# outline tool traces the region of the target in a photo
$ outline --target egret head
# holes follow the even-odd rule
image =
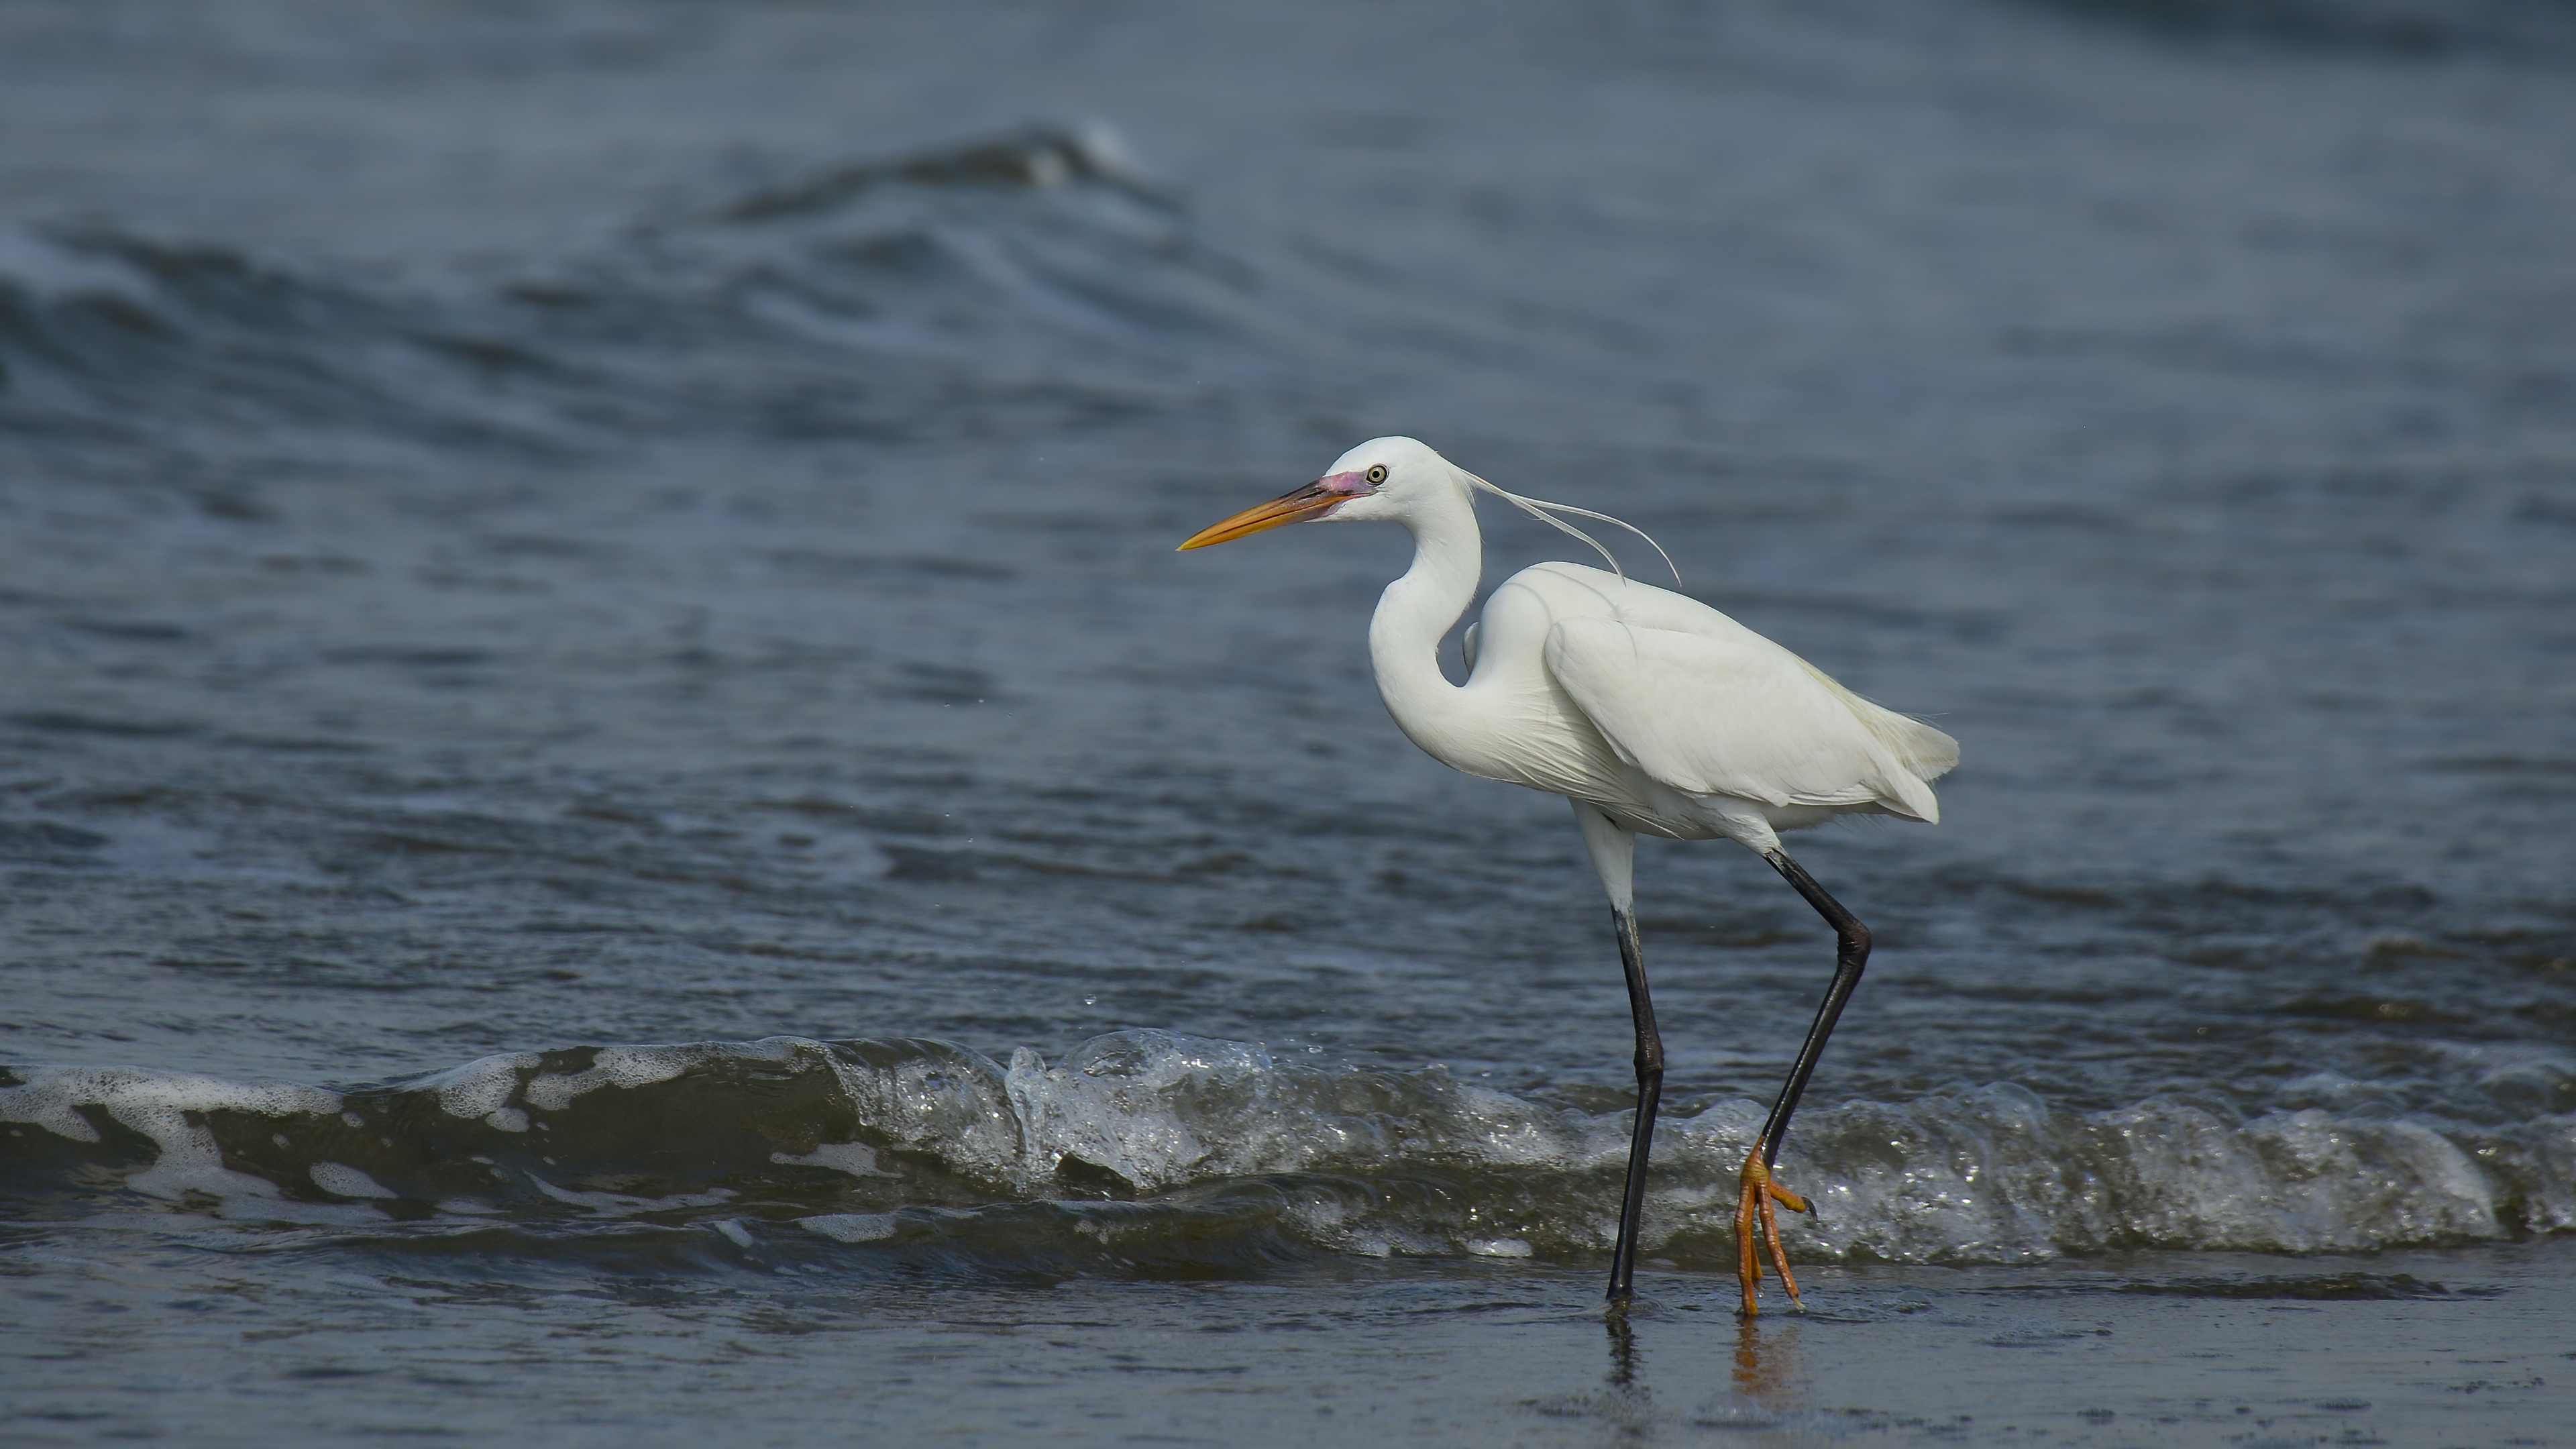
[[[1437,489],[1463,496],[1470,486],[1464,475],[1427,446],[1409,437],[1383,437],[1361,444],[1342,455],[1322,477],[1280,497],[1223,519],[1185,540],[1179,547],[1191,550],[1286,524],[1313,521],[1397,521]]]
[[[1652,538],[1620,519],[1580,507],[1517,495],[1459,468],[1419,441],[1404,437],[1380,437],[1348,450],[1322,477],[1280,497],[1223,519],[1185,540],[1178,548],[1187,550],[1227,541],[1286,524],[1313,521],[1394,521],[1411,523],[1440,514],[1423,511],[1444,499],[1471,500],[1477,492],[1489,493],[1589,546],[1625,578],[1616,557],[1596,539],[1554,515],[1563,513],[1603,521],[1638,535],[1670,566],[1672,560]],[[1466,524],[1472,537],[1472,506]]]

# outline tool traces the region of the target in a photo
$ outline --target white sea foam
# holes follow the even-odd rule
[[[828,1169],[867,1207],[911,1206],[924,1157],[943,1165],[942,1202],[960,1179],[984,1184],[995,1205],[1060,1200],[1093,1236],[1161,1232],[1159,1216],[1098,1218],[1067,1185],[1107,1172],[1138,1196],[1241,1183],[1296,1237],[1358,1253],[1582,1254],[1608,1241],[1629,1118],[1533,1103],[1428,1070],[1401,1072],[1276,1060],[1259,1045],[1135,1029],[1086,1041],[1055,1064],[1024,1048],[1006,1066],[943,1042],[764,1041],[593,1049],[581,1070],[546,1074],[536,1054],[496,1055],[383,1091],[352,1093],[127,1069],[36,1069],[0,1093],[0,1117],[74,1143],[99,1144],[109,1123],[149,1137],[157,1155],[126,1178],[133,1190],[170,1201],[211,1193],[227,1216],[328,1219],[398,1195],[450,1200],[456,1213],[514,1213],[530,1197],[610,1217],[710,1210],[735,1201],[731,1176],[759,1163]],[[2288,1107],[2240,1122],[2205,1106],[2159,1098],[2106,1111],[2069,1111],[2010,1083],[1905,1102],[1817,1103],[1801,1116],[1780,1170],[1819,1210],[1791,1224],[1801,1255],[1868,1260],[2017,1262],[2131,1247],[2345,1252],[2576,1228],[2576,1113],[2468,1123],[2393,1110],[2393,1090],[2323,1070],[2280,1089]],[[1649,1247],[1682,1260],[1722,1257],[1731,1242],[1737,1170],[1764,1113],[1760,1103],[1736,1099],[1668,1120],[1658,1138],[1645,1230]],[[386,1098],[421,1093],[490,1145],[416,1170]],[[2463,1072],[2554,1101],[2558,1054],[2524,1051],[2462,1061]],[[805,1220],[824,1236],[894,1228],[864,1211]],[[821,1115],[808,1122],[773,1118],[779,1081]],[[256,1112],[279,1120],[236,1142],[217,1112]],[[631,1164],[638,1147],[662,1155],[646,1177]],[[342,1202],[294,1203],[307,1182]],[[660,1196],[630,1189],[656,1175],[670,1179]],[[511,1154],[542,1150],[542,1178]],[[580,1117],[548,1122],[579,1100]]]
[[[882,1177],[895,1175],[879,1167],[874,1149],[856,1142],[822,1144],[809,1153],[797,1155],[774,1151],[769,1158],[774,1164],[814,1166],[842,1172],[857,1177]]]
[[[518,1089],[523,1073],[533,1072],[543,1061],[536,1053],[512,1053],[484,1057],[419,1079],[415,1086],[436,1091],[442,1108],[448,1114],[464,1118],[482,1118],[506,1106]]]
[[[1370,1166],[1400,1160],[1496,1167],[1563,1168],[1624,1147],[1624,1130],[1560,1109],[1548,1108],[1430,1071],[1405,1075],[1343,1072],[1277,1064],[1262,1046],[1132,1029],[1085,1042],[1052,1069],[1029,1048],[1016,1051],[1003,1083],[1024,1150],[1018,1168],[1023,1178],[1044,1178],[1068,1159],[1111,1171],[1141,1188],[1156,1189],[1198,1179],[1333,1166]]]
[[[2543,1117],[2513,1127],[2514,1182],[2491,1168],[2505,1149],[2464,1146],[2455,1123],[2304,1108],[2231,1123],[2200,1107],[2158,1100],[2105,1112],[2065,1113],[2020,1086],[2000,1084],[1963,1096],[1811,1107],[1782,1160],[1783,1175],[1818,1204],[1796,1229],[1808,1253],[1896,1261],[2029,1261],[2075,1252],[2151,1246],[2317,1252],[2499,1237],[2513,1229],[2505,1210],[2518,1202],[2524,1227],[2564,1227],[2576,1214],[2576,1117]],[[982,1144],[949,1160],[1032,1189],[1071,1160],[1113,1172],[1146,1192],[1195,1181],[1290,1171],[1452,1166],[1549,1174],[1613,1173],[1625,1154],[1626,1113],[1593,1117],[1545,1108],[1426,1071],[1388,1080],[1278,1065],[1256,1047],[1134,1030],[1087,1042],[1054,1068],[1023,1048],[1001,1077],[1022,1156],[1005,1165]],[[1731,1233],[1737,1170],[1764,1114],[1760,1103],[1738,1099],[1669,1123],[1659,1140],[1647,1233],[1654,1245]],[[1292,1204],[1289,1215],[1316,1239],[1361,1252],[1486,1251],[1481,1245],[1538,1240],[1569,1248],[1607,1239],[1615,1205],[1590,1187],[1543,1193],[1510,1232],[1438,1232],[1430,1222],[1390,1221],[1382,1209],[1325,1200]],[[2539,1070],[2527,1056],[2499,1070]]]
[[[794,1039],[775,1038],[734,1049],[700,1044],[663,1046],[606,1046],[596,1049],[590,1066],[576,1073],[535,1076],[528,1081],[523,1094],[530,1105],[549,1111],[560,1111],[585,1092],[608,1086],[631,1088],[667,1081],[717,1055],[756,1055],[775,1058],[776,1053],[759,1050],[773,1042],[786,1042]]]
[[[877,1213],[819,1215],[798,1219],[798,1224],[817,1234],[843,1242],[856,1243],[878,1241],[892,1236],[900,1225],[893,1214]]]
[[[164,1073],[132,1068],[36,1068],[22,1074],[22,1085],[0,1090],[0,1120],[29,1122],[76,1141],[99,1142],[99,1134],[78,1109],[96,1107],[120,1124],[150,1138],[159,1150],[153,1163],[126,1178],[129,1189],[171,1200],[199,1191],[219,1198],[279,1196],[277,1185],[263,1177],[226,1168],[220,1147],[201,1117],[207,1112],[226,1111],[282,1116],[339,1112],[342,1098],[328,1090],[283,1083],[239,1082],[201,1074]]]
[[[2202,1108],[2160,1101],[2099,1113],[2056,1113],[2024,1088],[1999,1084],[1962,1098],[1933,1097],[1902,1105],[1861,1102],[1808,1112],[1781,1158],[1782,1179],[1806,1193],[1818,1211],[1797,1230],[1812,1252],[1895,1261],[2032,1261],[2065,1253],[2148,1246],[2311,1252],[2502,1236],[2504,1186],[2428,1122],[2349,1117],[2310,1108],[2231,1125]],[[1732,1181],[1722,1170],[1746,1151],[1760,1118],[1755,1103],[1725,1104],[1674,1126],[1692,1184],[1656,1193],[1664,1233],[1731,1231]]]
[[[541,1194],[560,1203],[584,1208],[596,1214],[618,1217],[696,1207],[718,1206],[734,1200],[736,1195],[732,1190],[720,1187],[694,1193],[680,1193],[648,1197],[602,1191],[588,1191],[565,1188],[529,1173],[527,1180]]]
[[[394,1199],[400,1195],[384,1187],[363,1171],[337,1162],[317,1161],[308,1166],[307,1173],[314,1185],[337,1196],[374,1199]]]

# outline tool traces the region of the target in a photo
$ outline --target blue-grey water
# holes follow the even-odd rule
[[[2576,239],[2576,11],[2553,0],[1885,0],[1249,6],[42,1],[0,9],[0,1436],[14,1443],[1533,1443],[2564,1443],[2576,1418]],[[1647,1213],[1646,1303],[1622,1337],[1597,1311],[1629,1103],[1627,1012],[1600,896],[1558,801],[1444,771],[1386,721],[1364,663],[1366,616],[1407,553],[1400,531],[1302,528],[1186,555],[1177,540],[1382,433],[1411,433],[1508,488],[1620,514],[1655,533],[1695,594],[1964,744],[1939,827],[1830,828],[1790,844],[1879,941],[1782,1164],[1822,1212],[1787,1224],[1812,1313],[1732,1320],[1732,1172],[1825,981],[1831,937],[1761,863],[1726,843],[1648,846],[1639,902],[1673,1072]],[[1489,582],[1564,541],[1489,515]]]

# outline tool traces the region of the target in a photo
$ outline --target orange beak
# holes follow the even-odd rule
[[[1239,512],[1199,531],[1178,546],[1180,550],[1190,550],[1228,541],[1283,525],[1317,519],[1356,494],[1352,485],[1357,475],[1337,474],[1309,483],[1278,498]]]

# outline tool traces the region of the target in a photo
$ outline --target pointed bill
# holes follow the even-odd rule
[[[1370,487],[1357,473],[1331,475],[1228,517],[1199,531],[1177,546],[1182,551],[1229,541],[1280,526],[1315,519]]]

